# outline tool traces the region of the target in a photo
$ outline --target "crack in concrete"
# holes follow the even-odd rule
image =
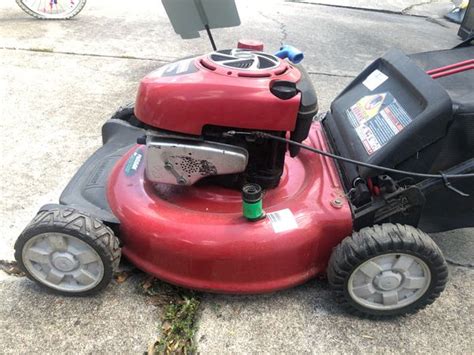
[[[433,17],[427,17],[426,20],[427,21],[440,26],[444,28],[445,28],[449,29],[450,27],[444,22],[443,21],[445,20],[435,18]]]
[[[310,75],[318,75],[336,77],[351,78],[355,78],[356,76],[357,75],[343,74],[337,74],[325,72],[312,71],[308,71],[306,72]]]
[[[474,269],[474,264],[470,263],[465,263],[465,264],[454,261],[446,257],[445,258],[446,262],[451,265],[456,266],[462,267],[470,269]]]
[[[347,5],[343,5],[331,4],[312,2],[301,0],[284,0],[287,2],[298,3],[310,5],[321,6],[333,8],[340,8],[359,11],[372,12],[378,13],[398,15],[403,16],[407,16],[425,18],[430,18],[430,16],[416,14],[412,14],[404,12],[406,9],[399,11],[383,9],[367,8]],[[416,6],[426,5],[427,3],[421,3]],[[435,0],[430,0],[428,3],[433,1]]]
[[[164,63],[169,63],[178,60],[180,58],[170,59],[145,57],[125,56],[111,55],[107,54],[87,53],[83,53],[67,51],[57,51],[52,49],[44,48],[11,47],[1,46],[0,50],[5,50],[20,51],[37,53],[56,54],[78,56],[94,57],[99,58],[103,58],[126,59],[131,60],[152,61]],[[327,72],[313,71],[308,71],[308,74],[313,75],[317,75],[337,77],[353,78],[357,75],[343,74],[336,74]],[[287,34],[284,23],[281,23],[282,33],[282,42],[287,39]],[[278,22],[273,19],[267,17],[268,19],[273,21]]]
[[[435,17],[429,15],[425,15],[409,13],[412,9],[419,6],[428,5],[436,2],[436,0],[430,0],[411,5],[399,11],[383,9],[367,8],[360,7],[347,5],[342,5],[321,3],[311,2],[303,0],[285,0],[286,2],[297,3],[335,8],[340,8],[359,11],[372,12],[377,13],[390,14],[402,16],[407,16],[419,18],[423,18],[427,21],[440,26],[444,28],[449,28],[449,26],[441,21]]]
[[[53,49],[47,48],[35,48],[19,47],[15,47],[1,46],[0,50],[7,50],[22,51],[38,53],[55,54],[69,55],[76,56],[82,56],[91,57],[104,58],[125,59],[130,60],[153,61],[167,63],[169,63],[175,60],[178,60],[178,58],[170,58],[166,59],[162,58],[140,57],[125,55],[102,54],[94,53],[84,53],[68,51],[57,51]]]
[[[258,13],[264,18],[273,22],[277,24],[280,31],[281,32],[280,45],[283,45],[286,40],[287,40],[288,36],[286,25],[285,23],[281,21],[276,18],[271,17],[259,11]]]
[[[402,15],[403,14],[408,14],[406,13],[412,10],[416,7],[426,5],[428,5],[433,3],[437,0],[430,0],[422,2],[414,4],[413,4],[401,10]]]

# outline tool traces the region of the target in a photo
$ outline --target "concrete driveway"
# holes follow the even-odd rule
[[[13,242],[42,204],[56,201],[69,179],[81,164],[101,144],[100,126],[119,105],[133,100],[138,81],[143,75],[166,62],[185,56],[210,51],[206,37],[183,42],[173,31],[158,1],[91,1],[77,18],[66,22],[47,22],[35,20],[22,13],[13,1],[0,2],[0,116],[1,141],[0,198],[0,260],[13,260]],[[436,236],[448,259],[452,261],[450,282],[446,291],[435,304],[413,316],[382,322],[361,320],[342,313],[334,303],[326,283],[314,281],[294,289],[263,296],[239,296],[203,295],[197,336],[198,350],[203,353],[216,353],[387,352],[468,353],[474,349],[473,310],[474,250],[472,230],[463,230]],[[242,22],[240,27],[214,31],[218,47],[234,47],[238,38],[255,38],[263,41],[271,53],[283,42],[295,45],[305,51],[305,62],[319,95],[322,110],[327,110],[332,99],[366,64],[393,46],[409,53],[450,47],[460,42],[456,36],[457,27],[443,20],[370,11],[285,1],[237,1]],[[137,274],[122,284],[114,283],[96,298],[71,299],[54,296],[43,291],[26,279],[0,274],[0,353],[53,353],[71,351],[82,353],[110,352],[127,353],[142,353],[158,336],[159,309],[144,298],[138,286],[145,275]]]

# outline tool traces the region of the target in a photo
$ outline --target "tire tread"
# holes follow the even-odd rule
[[[446,285],[448,277],[447,265],[441,251],[434,241],[425,233],[412,226],[397,224],[383,224],[364,228],[359,231],[354,231],[352,236],[347,237],[334,249],[329,261],[327,273],[329,282],[335,293],[336,299],[349,313],[369,317],[379,317],[394,316],[403,314],[414,313],[432,303],[439,297]],[[356,304],[350,297],[346,289],[347,282],[354,269],[363,262],[373,257],[390,252],[408,252],[428,262],[432,276],[432,282],[425,295],[412,304],[396,310],[384,311],[372,310]]]
[[[107,258],[106,262],[110,263],[110,267],[111,271],[109,277],[111,278],[113,271],[118,268],[121,256],[121,250],[119,240],[111,229],[102,222],[89,214],[67,206],[58,205],[46,210],[41,210],[25,228],[15,243],[15,258],[18,262],[20,267],[30,279],[34,279],[28,272],[22,261],[22,249],[27,240],[38,234],[54,230],[59,232],[76,236],[80,234],[83,240],[99,249]],[[92,290],[83,292],[85,294],[92,294],[100,290],[101,288],[96,291]],[[68,294],[68,293],[55,290],[53,291],[63,294]]]

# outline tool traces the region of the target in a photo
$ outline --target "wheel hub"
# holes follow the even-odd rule
[[[380,310],[390,310],[401,308],[417,301],[425,292],[429,286],[431,279],[431,275],[428,267],[425,262],[413,255],[400,253],[389,253],[376,256],[366,261],[356,268],[348,280],[349,293],[354,301],[368,308]]]
[[[22,251],[22,258],[25,266],[28,271],[35,279],[49,287],[64,292],[83,292],[94,288],[102,279],[104,272],[104,266],[100,256],[89,244],[71,235],[59,233],[50,232],[36,235],[30,238],[25,244]]]
[[[384,291],[388,291],[397,289],[400,285],[402,281],[402,275],[396,272],[389,271],[385,271],[375,277],[374,282],[375,286],[379,289]]]
[[[52,263],[55,268],[63,272],[68,272],[74,270],[79,264],[79,263],[73,255],[67,252],[57,252],[53,254],[52,259]]]

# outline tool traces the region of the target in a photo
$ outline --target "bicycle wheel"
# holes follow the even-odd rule
[[[29,15],[39,19],[69,19],[77,15],[84,7],[87,0],[16,0],[16,2],[23,11]]]

